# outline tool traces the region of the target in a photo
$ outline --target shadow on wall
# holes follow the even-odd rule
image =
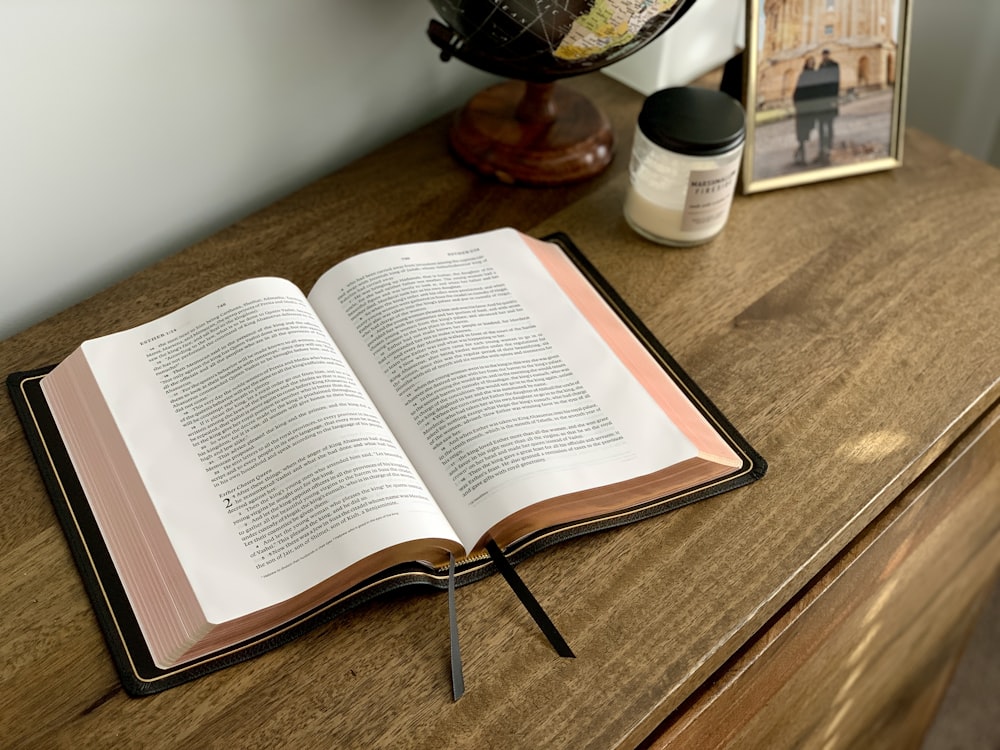
[[[424,31],[435,12],[429,1],[387,0],[378,3],[295,0],[272,3],[238,0],[222,3],[123,3],[112,0],[66,3],[61,0],[34,0],[30,3],[0,3],[0,205],[4,206],[0,229],[5,272],[0,276],[0,337],[5,337],[190,244],[304,184],[448,110],[494,79],[466,65],[442,63]]]
[[[913,5],[909,55],[907,113],[906,124],[921,130],[982,160],[1000,167],[1000,97],[995,96],[1000,60],[1000,46],[994,41],[1000,37],[1000,3],[977,0],[959,0],[947,3],[932,3],[910,0]]]

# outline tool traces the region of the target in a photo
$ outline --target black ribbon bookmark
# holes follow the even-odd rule
[[[486,549],[498,570],[559,655],[568,658],[576,658],[574,654],[556,627],[493,540],[486,544]]]
[[[453,691],[453,700],[457,701],[464,693],[464,681],[457,623],[457,612],[455,596],[455,559],[453,554],[449,553],[448,602],[449,608],[451,672]]]

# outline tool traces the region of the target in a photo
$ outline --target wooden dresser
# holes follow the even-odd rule
[[[569,188],[531,189],[487,183],[454,163],[447,150],[445,117],[0,345],[3,374],[58,362],[83,340],[148,320],[228,282],[252,275],[281,275],[307,287],[332,263],[359,250],[511,225],[534,235],[565,230],[771,465],[767,477],[752,486],[635,525],[566,543],[524,562],[518,569],[570,642],[578,658],[558,658],[496,575],[457,592],[467,692],[457,704],[450,700],[446,596],[409,593],[368,604],[267,655],[149,698],[131,699],[121,688],[11,405],[0,400],[0,602],[0,745],[7,747],[596,748],[644,745],[659,748],[914,748],[931,719],[976,614],[1000,567],[1000,172],[911,130],[900,169],[735,199],[725,233],[708,245],[684,251],[655,246],[629,231],[622,217],[627,161],[641,96],[603,76],[566,82],[596,98],[611,118],[618,136],[617,156],[605,175]]]

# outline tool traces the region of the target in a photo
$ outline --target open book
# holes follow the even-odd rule
[[[230,285],[149,323],[84,343],[50,372],[16,373],[8,383],[128,691],[134,694],[155,692],[278,644],[349,605],[406,583],[443,585],[453,555],[462,584],[489,573],[488,541],[516,560],[560,539],[625,523],[752,481],[764,473],[765,464],[654,340],[562,234],[543,242],[506,229],[456,239],[378,249],[349,258],[323,274],[307,295],[285,279],[256,278]]]

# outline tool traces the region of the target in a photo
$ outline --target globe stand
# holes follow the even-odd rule
[[[612,160],[614,144],[613,131],[605,115],[585,96],[554,82],[541,83],[520,81],[509,81],[486,89],[473,97],[457,114],[450,132],[450,144],[457,157],[475,171],[506,183],[545,186],[553,186],[584,180],[602,172]]]

